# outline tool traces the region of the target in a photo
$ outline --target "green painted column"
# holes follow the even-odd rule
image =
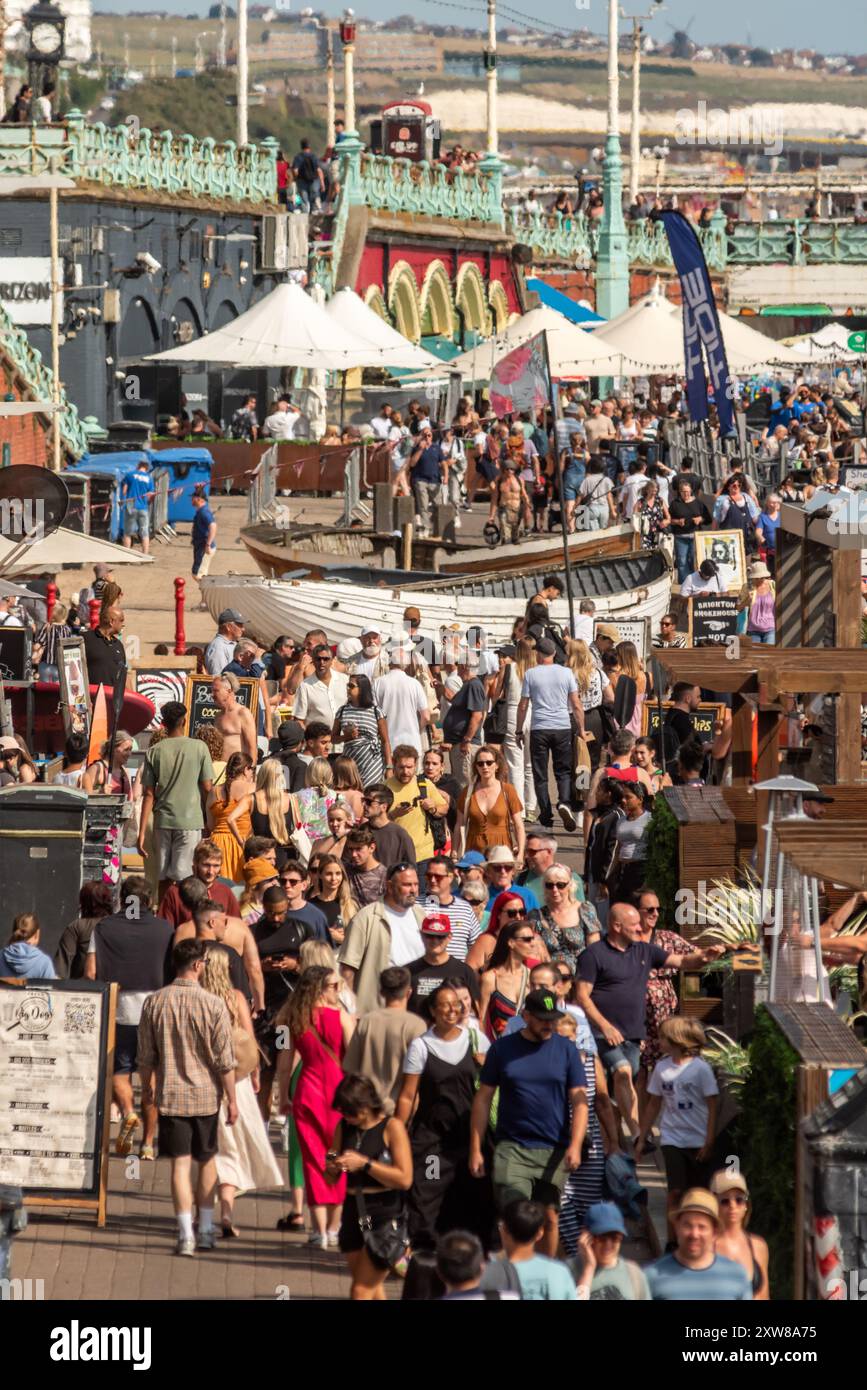
[[[606,319],[614,318],[626,310],[630,302],[630,289],[627,232],[622,209],[622,166],[619,134],[609,134],[606,141],[603,180],[604,207],[598,245],[596,269],[596,311]]]

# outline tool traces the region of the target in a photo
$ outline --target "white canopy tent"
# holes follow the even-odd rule
[[[370,336],[359,337],[319,305],[296,283],[283,283],[231,323],[190,343],[151,355],[148,360],[170,362],[201,362],[237,367],[297,367],[311,369],[347,371],[354,368],[398,365],[396,358],[425,370],[438,361],[395,333],[395,338],[406,345],[401,354],[393,342],[387,347],[375,344]]]
[[[153,556],[144,556],[128,548],[60,527],[56,532],[30,545],[0,537],[0,574],[7,576],[58,570],[65,565],[81,567],[101,563],[112,565],[153,563]]]
[[[337,291],[325,305],[325,312],[338,328],[341,336],[346,332],[353,338],[368,344],[377,355],[374,366],[413,369],[425,372],[441,365],[440,360],[406,338],[387,323],[350,288],[346,287]]]
[[[855,364],[861,360],[860,355],[849,350],[848,345],[850,330],[838,322],[825,325],[814,334],[809,334],[787,341],[790,350],[800,357],[802,364],[825,365],[842,364]]]
[[[438,362],[436,371],[432,375],[442,377],[458,371],[465,381],[488,381],[495,364],[510,352],[544,331],[546,335],[552,378],[614,374],[617,366],[617,359],[602,333],[590,333],[571,322],[555,310],[546,305],[529,310],[510,324],[501,334],[466,351],[446,362]]]

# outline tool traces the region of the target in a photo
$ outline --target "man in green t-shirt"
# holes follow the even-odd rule
[[[170,885],[192,875],[194,851],[205,823],[204,807],[212,788],[214,773],[209,751],[203,741],[184,736],[187,711],[182,703],[172,701],[163,706],[160,714],[167,735],[148,750],[143,770],[143,795],[138,847],[143,859],[147,858],[145,838],[152,811],[154,818],[154,842],[158,861],[159,901]]]

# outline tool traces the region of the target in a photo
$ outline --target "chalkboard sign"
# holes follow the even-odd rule
[[[738,596],[731,594],[721,593],[693,594],[689,599],[689,629],[692,647],[725,645],[729,637],[736,633],[739,613]]]
[[[3,626],[0,630],[0,676],[5,682],[24,681],[30,679],[30,632],[23,627]]]
[[[105,1223],[112,1066],[114,1055],[117,986],[82,980],[40,980],[0,981],[0,1146],[4,1181],[24,1188],[29,1200],[39,1205],[61,1205],[95,1210],[100,1227]]]
[[[595,642],[596,630],[600,624],[615,625],[620,635],[620,641],[633,643],[636,648],[639,658],[643,661],[647,658],[649,633],[649,621],[648,617],[632,618],[610,617],[605,616],[594,620],[593,634]]]
[[[855,490],[862,490],[867,488],[867,468],[863,467],[849,465],[844,468],[844,476],[843,480],[846,487]]]
[[[711,742],[715,735],[714,724],[723,719],[725,707],[723,703],[709,702],[700,704],[696,710],[689,712],[694,737],[701,743]],[[659,709],[656,701],[644,703],[642,714],[642,733],[657,739],[659,732]],[[672,707],[672,702],[662,702],[663,722],[667,711]]]
[[[187,734],[193,735],[199,725],[214,724],[220,711],[213,698],[212,682],[214,677],[187,677],[184,701],[188,711],[186,730]],[[260,686],[258,678],[237,678],[239,686],[236,696],[238,703],[249,709],[255,718],[257,713]]]

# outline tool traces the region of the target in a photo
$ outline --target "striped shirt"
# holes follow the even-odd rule
[[[426,913],[440,912],[448,915],[451,925],[451,934],[448,947],[449,955],[461,961],[465,960],[470,946],[482,932],[482,928],[471,905],[465,900],[456,896],[452,898],[450,904],[444,905],[433,895],[424,895],[419,897],[418,904]]]
[[[149,996],[143,1006],[137,1044],[137,1070],[156,1071],[155,1098],[161,1114],[179,1116],[212,1115],[218,1111],[222,1096],[221,1074],[233,1070],[236,1064],[229,1013],[223,1001],[205,990],[194,979],[179,979]]]

